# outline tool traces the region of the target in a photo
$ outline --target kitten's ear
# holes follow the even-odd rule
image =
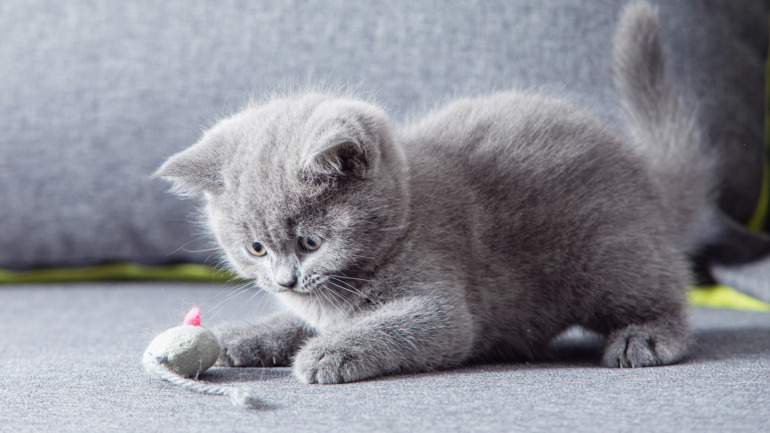
[[[327,146],[311,155],[303,169],[303,175],[306,180],[323,180],[338,177],[349,177],[357,179],[366,179],[373,159],[370,151],[362,143],[352,140],[348,137],[328,137]]]
[[[225,187],[221,172],[228,150],[228,144],[209,131],[203,137],[198,143],[172,156],[152,176],[171,181],[173,185],[172,191],[183,196],[196,196],[206,192],[217,194],[223,192]]]
[[[377,108],[364,103],[344,101],[331,104],[307,122],[312,125],[313,131],[305,146],[305,162],[300,176],[306,181],[325,183],[331,180],[343,178],[352,179],[368,179],[376,169],[382,154],[382,146],[390,141],[390,135],[387,116]]]

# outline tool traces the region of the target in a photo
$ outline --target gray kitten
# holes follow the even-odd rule
[[[673,363],[684,356],[688,334],[684,310],[684,291],[690,280],[686,256],[697,213],[708,205],[710,168],[690,118],[681,107],[664,72],[657,17],[651,6],[638,2],[624,9],[614,39],[615,84],[628,115],[632,138],[625,139],[576,106],[545,97],[510,91],[482,98],[458,100],[403,128],[392,127],[386,114],[375,105],[348,96],[313,92],[251,106],[207,131],[199,143],[169,159],[157,172],[184,195],[205,194],[208,222],[234,270],[281,300],[288,310],[250,327],[224,327],[217,332],[224,348],[218,363],[230,366],[293,365],[296,376],[306,383],[335,383],[356,381],[393,373],[449,368],[471,361],[530,359],[542,353],[553,337],[575,324],[607,336],[602,364],[612,367],[639,367]]]

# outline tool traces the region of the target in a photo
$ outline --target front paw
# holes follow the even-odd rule
[[[289,358],[284,354],[280,353],[267,341],[257,335],[245,335],[241,330],[222,328],[214,331],[219,341],[221,349],[216,365],[230,367],[261,367],[284,366],[289,365]]]
[[[312,340],[299,351],[294,361],[294,374],[302,381],[309,384],[333,384],[358,381],[378,376],[381,372],[370,362],[362,351],[355,347],[342,345],[327,345],[321,340]]]

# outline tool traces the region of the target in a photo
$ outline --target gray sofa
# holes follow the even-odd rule
[[[179,323],[189,306],[201,306],[205,325],[257,319],[275,309],[266,295],[214,273],[193,274],[184,263],[217,265],[217,254],[194,214],[197,203],[168,196],[162,183],[148,178],[165,158],[196,141],[202,129],[256,95],[315,84],[361,87],[382,102],[396,119],[406,119],[452,97],[515,87],[539,90],[581,103],[622,131],[623,125],[609,75],[610,35],[622,0],[526,0],[483,2],[394,1],[200,2],[53,2],[10,0],[0,5],[0,175],[0,282],[0,417],[0,431],[540,431],[770,431],[770,313],[692,307],[694,335],[689,358],[679,365],[622,371],[595,366],[602,341],[574,330],[554,344],[552,358],[526,364],[476,365],[454,370],[331,386],[302,386],[287,369],[211,369],[202,380],[252,389],[265,401],[260,410],[240,411],[224,398],[194,394],[149,377],[141,370],[141,354],[154,335]],[[721,152],[719,206],[736,223],[764,224],[760,200],[763,171],[763,90],[770,5],[765,0],[659,2],[670,70],[687,103],[698,106],[699,120],[709,144]],[[716,281],[769,303],[770,260],[750,256],[752,263],[715,263],[709,270]],[[159,279],[208,281],[201,283],[168,282]],[[113,281],[125,277],[140,278],[143,282]]]

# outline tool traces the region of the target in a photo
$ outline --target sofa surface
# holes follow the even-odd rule
[[[0,365],[0,432],[132,431],[333,432],[389,431],[398,432],[560,432],[632,431],[711,432],[758,432],[770,430],[770,314],[700,309],[690,309],[694,332],[689,358],[678,365],[636,369],[612,369],[596,366],[600,345],[594,340],[565,339],[554,350],[554,361],[484,365],[424,374],[394,376],[352,384],[332,385],[303,385],[285,368],[212,368],[200,378],[214,383],[251,389],[264,399],[264,408],[248,411],[235,408],[226,397],[196,394],[161,382],[142,371],[141,356],[152,337],[180,323],[187,308],[199,304],[203,310],[203,326],[212,326],[225,320],[250,320],[274,309],[269,299],[249,290],[226,300],[238,287],[160,283],[141,284],[107,283],[74,285],[11,286],[0,289],[0,327],[3,331]]]

